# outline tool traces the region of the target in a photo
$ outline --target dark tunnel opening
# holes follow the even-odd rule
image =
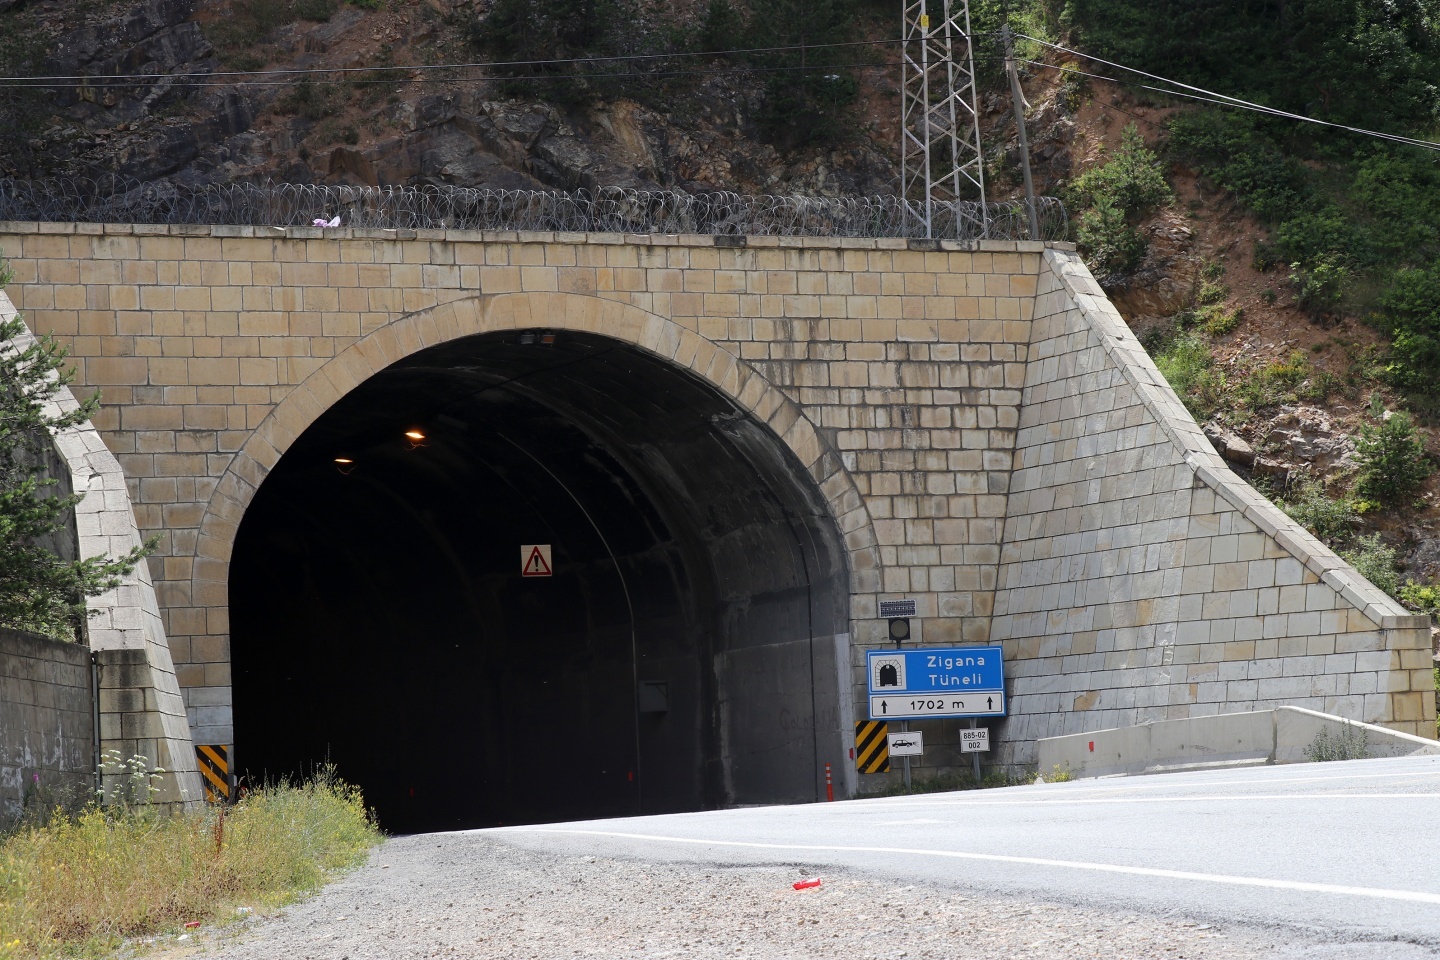
[[[324,759],[364,790],[386,830],[404,832],[705,809],[734,804],[817,800],[824,762],[840,760],[839,680],[849,614],[843,541],[816,484],[773,432],[700,378],[666,361],[609,338],[569,332],[518,331],[465,338],[418,353],[373,376],[319,418],[273,468],[244,516],[230,563],[230,600],[237,764],[250,781],[303,772]],[[548,545],[550,576],[522,576],[538,570],[537,545]]]

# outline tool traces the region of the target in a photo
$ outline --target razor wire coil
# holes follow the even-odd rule
[[[488,189],[443,185],[409,186],[360,186],[254,182],[192,184],[106,177],[0,181],[0,221],[196,225],[303,226],[340,216],[340,226],[379,229],[433,229],[599,233],[862,238],[922,238],[926,236],[921,206],[895,196],[829,197],[742,194],[720,191],[703,193],[611,187],[577,191]],[[932,212],[932,238],[960,240],[1030,240],[1024,200],[986,202],[960,201],[937,205]],[[1069,222],[1061,201],[1046,196],[1035,203],[1043,241],[1068,240]]]

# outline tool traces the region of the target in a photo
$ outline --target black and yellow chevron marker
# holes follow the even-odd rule
[[[888,722],[871,720],[855,723],[855,756],[858,773],[881,773],[888,772],[890,768],[888,745]]]
[[[237,799],[235,795],[235,783],[230,771],[230,747],[225,745],[197,745],[196,749],[199,768],[204,785],[206,800],[210,802],[233,802]]]

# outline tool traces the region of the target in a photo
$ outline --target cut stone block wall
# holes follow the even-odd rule
[[[135,675],[131,687],[142,692],[144,720],[102,714],[102,753],[118,749],[127,759],[138,754],[167,771],[155,800],[164,803],[196,801],[201,798],[199,776],[182,697],[149,568],[142,563],[113,590],[87,600],[86,634],[91,651],[131,651],[135,663],[143,662],[144,676]],[[69,472],[69,488],[84,495],[75,511],[79,556],[121,556],[142,542],[123,471],[93,424],[83,424],[56,435],[54,442]],[[72,411],[79,405],[69,390],[64,388],[50,401],[57,413]],[[0,322],[12,320],[17,313],[8,296],[0,290]],[[27,329],[15,342],[22,349],[34,340]]]
[[[17,819],[28,796],[34,796],[37,802],[85,801],[91,793],[95,768],[93,702],[90,654],[85,647],[0,627],[0,829]]]
[[[1047,251],[1041,275],[1007,510],[992,635],[1004,644],[1010,673],[1011,717],[1004,726],[1001,760],[1028,764],[1035,738],[1163,720],[1294,705],[1434,737],[1434,691],[1426,617],[1411,616],[1227,468],[1074,253]]]
[[[198,741],[232,743],[227,579],[231,545],[250,498],[291,442],[330,405],[371,374],[425,347],[467,335],[517,328],[574,329],[610,336],[691,370],[773,429],[814,478],[848,543],[855,714],[864,716],[862,651],[886,642],[878,600],[914,597],[916,643],[1004,643],[1014,716],[999,731],[1003,762],[1027,762],[1034,738],[1087,727],[1295,703],[1424,735],[1434,716],[1424,629],[1228,471],[1066,245],[803,239],[396,230],[0,223],[0,246],[17,274],[12,290],[34,324],[72,348],[81,381],[106,399],[97,425],[124,472],[141,530],[166,534],[152,564],[166,635]],[[955,757],[956,723],[922,725],[937,757]]]

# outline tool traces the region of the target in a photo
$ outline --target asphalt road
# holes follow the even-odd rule
[[[549,855],[590,856],[724,867],[739,864],[804,864],[854,875],[901,881],[926,889],[1010,894],[1104,911],[1122,910],[1291,930],[1308,945],[1295,956],[1337,958],[1440,957],[1440,888],[1434,867],[1440,847],[1440,757],[1250,768],[1026,786],[1007,789],[512,828],[482,832],[490,839]]]

